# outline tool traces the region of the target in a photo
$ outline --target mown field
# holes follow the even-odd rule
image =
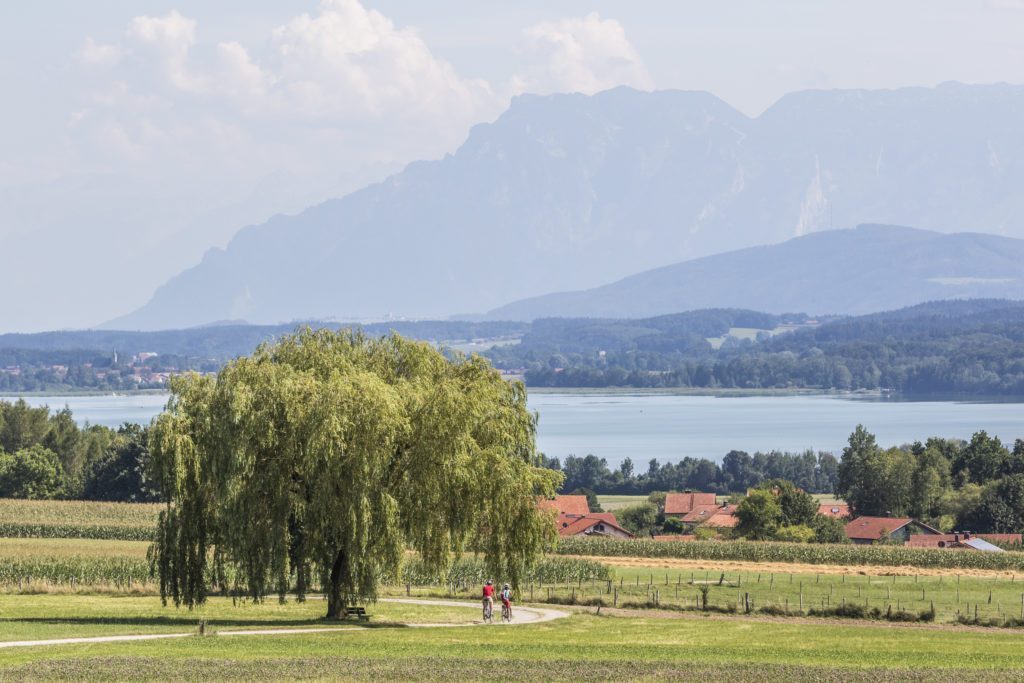
[[[284,636],[198,636],[198,622],[205,621],[208,635],[222,630],[321,626],[325,605],[319,596],[279,603],[275,596],[260,604],[215,596],[197,611],[161,606],[146,560],[147,541],[76,538],[0,538],[0,641],[195,631],[196,636],[172,640],[0,649],[0,681],[48,679],[239,680],[286,678],[375,680],[466,679],[617,680],[655,678],[779,681],[1004,680],[1024,678],[1024,628],[988,628],[955,625],[957,615],[1002,622],[1020,617],[1024,598],[1024,571],[915,568],[905,565],[785,563],[786,556],[825,561],[828,549],[737,549],[730,544],[660,546],[660,557],[639,558],[607,552],[612,545],[600,543],[567,548],[581,555],[552,557],[521,591],[516,602],[603,603],[564,606],[573,616],[544,624],[429,629],[409,628],[402,624],[433,623],[464,624],[477,619],[476,609],[379,603],[370,606],[372,629]],[[40,524],[69,528],[145,528],[156,509],[146,506],[81,507],[82,520],[73,519],[74,505],[0,502],[0,521],[21,509],[35,509]],[[411,557],[382,593],[387,596],[476,598],[485,571],[477,560],[464,559],[445,577],[430,576]],[[935,607],[935,623],[917,624],[813,616],[812,610],[864,603],[914,615]],[[675,558],[684,554],[751,556],[753,560]],[[916,557],[879,555],[869,548],[856,561]],[[583,555],[605,555],[602,563]],[[706,589],[708,612],[702,609]]]
[[[239,680],[297,678],[310,679],[411,680],[493,679],[500,680],[629,680],[651,678],[793,681],[948,681],[1012,680],[1024,673],[1024,639],[1017,632],[901,626],[886,626],[764,620],[595,614],[589,613],[536,625],[426,629],[400,628],[299,635],[255,637],[208,636],[159,641],[0,649],[0,680],[51,678],[102,680]]]

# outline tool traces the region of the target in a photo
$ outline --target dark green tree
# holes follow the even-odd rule
[[[38,499],[56,498],[61,496],[65,489],[65,479],[60,461],[55,453],[37,444],[10,454],[0,452],[0,497]]]
[[[782,509],[777,497],[773,492],[763,489],[759,489],[754,491],[741,502],[737,508],[735,513],[739,520],[735,530],[737,534],[750,540],[771,540],[781,524],[782,516]]]

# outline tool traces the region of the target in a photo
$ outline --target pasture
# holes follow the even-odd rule
[[[171,640],[0,649],[0,679],[39,678],[180,680],[294,678],[323,679],[494,679],[597,680],[672,677],[682,679],[872,681],[904,679],[977,681],[1011,677],[1024,669],[1022,635],[1012,631],[834,623],[810,620],[797,621],[636,614],[606,610],[599,617],[590,610],[559,620],[534,625],[420,629],[398,627],[323,633],[249,637],[190,637]],[[245,608],[255,622],[278,608],[269,604]],[[39,626],[32,622],[24,632],[38,632]],[[182,612],[169,607],[165,612],[175,616]],[[376,605],[373,611],[387,611],[387,605]],[[20,628],[16,617],[6,625]]]
[[[956,624],[958,617],[984,624],[1015,624],[1024,609],[1024,574],[1009,566],[996,568],[894,566],[869,562],[889,557],[872,549],[840,548],[831,557],[856,563],[825,563],[830,549],[732,549],[721,557],[697,557],[698,544],[658,545],[659,557],[634,557],[600,551],[621,549],[610,542],[570,547],[600,556],[551,556],[517,595],[518,606],[552,604],[572,616],[534,625],[414,628],[418,624],[465,626],[478,621],[477,608],[380,602],[369,605],[370,629],[352,629],[353,623],[324,622],[325,604],[320,595],[280,602],[273,595],[261,604],[215,595],[197,610],[162,606],[146,562],[147,541],[76,538],[5,538],[0,541],[0,642],[111,635],[189,633],[196,635],[164,640],[0,648],[0,679],[181,680],[280,678],[375,680],[410,679],[495,679],[597,680],[669,677],[681,679],[858,681],[913,680],[922,681],[1010,679],[1024,672],[1024,628],[988,628]],[[156,507],[0,501],[0,521],[16,523],[18,510],[32,510],[38,523],[73,534],[83,528],[143,528],[155,517]],[[382,587],[382,597],[457,598],[475,603],[485,569],[472,557],[459,562],[445,578],[430,577],[411,555],[398,576]],[[933,623],[896,624],[876,615],[874,620],[835,617],[834,609],[846,605],[865,605],[879,612],[915,615],[934,609]],[[328,627],[331,632],[239,637],[217,633],[233,630]],[[707,546],[719,554],[730,545]],[[796,562],[798,555],[822,564]]]

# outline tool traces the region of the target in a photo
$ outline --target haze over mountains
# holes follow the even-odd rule
[[[933,89],[911,88],[889,91],[807,91],[786,96],[757,118],[749,118],[708,93],[669,91],[647,93],[621,88],[593,95],[522,96],[494,123],[476,126],[458,152],[437,161],[416,163],[384,182],[300,213],[241,230],[225,250],[210,250],[201,263],[163,285],[146,306],[106,325],[126,329],[176,328],[228,319],[269,322],[316,318],[379,319],[386,315],[432,318],[491,310],[508,302],[553,292],[594,288],[643,271],[738,248],[774,243],[838,226],[870,222],[908,225],[945,232],[972,231],[1024,237],[1024,126],[1024,86],[946,84]],[[974,235],[967,255],[953,242],[934,245],[948,259],[914,272],[931,283],[916,290],[930,298],[950,287],[949,296],[1020,296],[1001,290],[965,290],[990,243],[996,261],[1004,245]],[[849,286],[847,311],[805,305],[788,308],[815,312],[861,312],[921,301],[890,298],[907,284],[879,267],[870,293]],[[830,273],[847,255],[831,252],[809,262],[779,260],[771,267]],[[765,310],[781,310],[759,302],[756,284],[744,270],[733,288],[755,297],[727,304]],[[899,242],[912,233],[897,231],[864,253],[884,255],[888,238]],[[617,315],[648,315],[650,309],[619,306]]]
[[[529,320],[548,317],[646,317],[707,308],[745,308],[772,313],[798,312],[858,315],[942,299],[1024,299],[1024,240],[977,233],[945,234],[896,226],[862,225],[855,229],[824,231],[773,245],[739,250],[651,270],[590,290],[550,294],[515,302],[491,311],[486,317],[496,320]]]

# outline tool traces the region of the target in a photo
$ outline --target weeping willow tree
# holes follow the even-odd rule
[[[149,442],[167,500],[151,555],[159,576],[162,600],[191,607],[204,602],[212,580],[223,584],[229,575],[232,590],[258,601],[295,590],[301,598],[318,584],[327,595],[328,617],[340,617],[348,604],[375,600],[380,577],[395,575],[405,548],[416,550],[425,566],[440,573],[463,552],[481,553],[493,575],[517,584],[555,533],[551,520],[536,510],[537,497],[553,495],[562,475],[538,466],[535,450],[535,419],[527,409],[524,387],[506,382],[480,357],[449,360],[431,346],[394,336],[374,340],[357,333],[305,330],[228,364],[214,377],[191,376],[174,379],[168,409],[154,420]]]

